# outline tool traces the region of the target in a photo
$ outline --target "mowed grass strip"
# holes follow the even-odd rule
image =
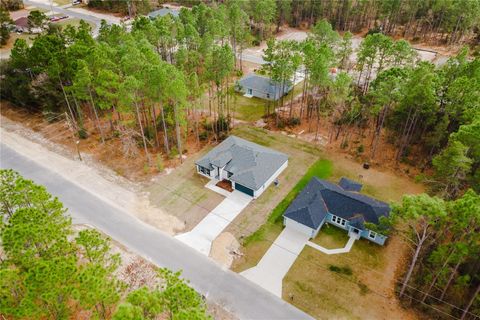
[[[245,238],[244,243],[244,247],[256,241],[264,240],[265,232],[271,225],[278,223],[280,224],[282,220],[282,215],[291,203],[301,191],[307,185],[311,178],[316,177],[323,179],[327,178],[331,175],[333,168],[332,164],[329,160],[321,159],[313,164],[299,181],[287,195],[275,208],[269,216],[266,224],[264,225],[251,235]]]

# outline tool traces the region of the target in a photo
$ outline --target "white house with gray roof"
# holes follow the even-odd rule
[[[291,82],[289,81],[282,86],[282,84],[274,81],[270,78],[253,73],[247,75],[240,79],[237,83],[236,90],[243,93],[246,97],[255,97],[263,99],[275,101],[279,99],[283,96],[287,94],[291,91],[293,87]]]
[[[195,162],[197,172],[202,175],[211,179],[230,181],[233,189],[240,191],[255,198],[259,196],[266,190],[269,185],[273,183],[288,165],[288,157],[287,155],[251,142],[235,136],[230,136],[200,159]]]

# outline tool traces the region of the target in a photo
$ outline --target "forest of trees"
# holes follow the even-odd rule
[[[417,300],[432,306],[451,304],[459,308],[446,308],[445,312],[467,319],[479,311],[479,250],[478,244],[480,173],[480,58],[470,54],[467,46],[441,66],[420,60],[416,52],[405,39],[395,40],[395,35],[435,42],[455,44],[478,37],[479,1],[346,1],[278,1],[272,0],[200,3],[191,9],[182,9],[178,18],[169,15],[152,20],[137,16],[128,32],[125,26],[102,24],[97,39],[92,38],[90,26],[83,22],[76,28],[68,26],[63,29],[50,25],[29,44],[17,39],[9,61],[1,62],[2,97],[17,107],[49,115],[66,114],[80,139],[96,133],[101,144],[119,138],[126,158],[145,154],[149,166],[156,160],[153,154],[182,158],[188,137],[193,137],[197,144],[202,140],[221,140],[231,129],[236,106],[235,81],[242,73],[242,50],[267,38],[264,60],[268,62],[261,70],[282,86],[288,85],[298,70],[303,70],[304,79],[299,96],[267,104],[265,117],[278,129],[303,125],[318,138],[321,127],[328,128],[328,143],[340,143],[342,148],[352,148],[355,139],[367,137],[370,143],[355,147],[365,160],[374,162],[386,145],[394,149],[393,164],[407,163],[420,169],[431,196],[406,197],[402,203],[395,206],[392,222],[396,222],[396,231],[411,242],[412,254],[399,293],[401,299],[415,306]],[[303,42],[273,40],[270,35],[285,23],[295,26],[306,23],[311,27],[309,37]],[[352,45],[353,32],[369,31],[355,52]],[[442,316],[430,307],[425,312]],[[197,1],[189,0],[182,2],[193,6]],[[83,246],[75,240],[70,245],[76,247]],[[16,272],[10,279],[18,281]]]
[[[0,314],[4,317],[15,319],[73,319],[82,312],[88,312],[89,317],[99,319],[131,320],[138,319],[211,319],[207,314],[204,299],[181,278],[179,272],[173,272],[167,269],[158,269],[159,287],[141,287],[134,290],[118,278],[117,271],[121,263],[121,257],[117,254],[112,254],[110,240],[94,229],[86,229],[76,232],[73,228],[71,220],[61,202],[49,194],[45,188],[25,179],[14,171],[1,169],[0,174],[0,241],[2,245],[0,256]]]
[[[431,197],[425,194],[414,196],[404,196],[402,203],[394,205],[390,220],[395,223],[397,233],[403,236],[411,247],[413,253],[406,273],[398,289],[399,297],[404,299],[431,313],[431,307],[440,308],[434,316],[439,317],[451,315],[455,318],[462,319],[475,319],[480,312],[480,263],[479,259],[480,251],[480,196],[472,190],[468,190],[460,197],[453,201],[445,201],[437,197]]]
[[[243,9],[249,14],[255,24],[269,22],[275,24],[277,28],[286,23],[293,27],[310,27],[325,18],[337,31],[348,31],[356,33],[373,29],[392,36],[401,36],[409,39],[441,44],[453,44],[465,41],[476,43],[480,40],[480,0],[463,0],[447,1],[443,0],[423,1],[401,0],[250,0],[241,2]],[[216,3],[216,0],[205,1],[201,0],[178,0],[179,3],[190,6],[202,3]],[[261,39],[262,35],[259,29],[258,35]]]
[[[16,42],[9,61],[3,64],[1,69],[5,80],[0,95],[17,106],[45,113],[67,112],[69,118],[74,121],[79,137],[84,139],[88,134],[83,124],[88,118],[93,121],[102,142],[113,137],[121,137],[125,155],[136,156],[136,141],[140,140],[143,149],[149,159],[150,150],[157,152],[163,150],[165,155],[173,156],[184,152],[183,144],[188,133],[193,131],[197,141],[206,138],[209,131],[217,140],[223,131],[228,131],[231,118],[233,102],[233,72],[235,64],[239,65],[232,48],[242,51],[247,42],[247,17],[234,1],[229,5],[215,9],[202,5],[190,10],[182,10],[180,18],[176,19],[169,15],[153,21],[144,17],[136,18],[130,33],[123,26],[102,24],[98,38],[93,40],[90,25],[82,22],[78,29],[69,26],[62,30],[51,25],[40,35],[34,38],[31,46],[21,39]],[[197,109],[204,107],[199,101],[208,90],[209,108],[208,113],[212,120],[200,123]],[[106,117],[110,124],[105,126],[103,121]]]

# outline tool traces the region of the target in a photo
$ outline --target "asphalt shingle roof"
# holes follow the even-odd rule
[[[230,136],[200,159],[195,163],[211,170],[215,168],[211,165],[218,167],[226,167],[223,169],[233,174],[229,179],[246,187],[256,190],[265,184],[268,180],[288,159],[287,155],[259,145],[235,136]]]
[[[162,17],[168,14],[170,14],[175,17],[178,17],[179,15],[179,10],[172,9],[168,8],[163,8],[158,10],[150,12],[147,16],[153,19],[157,17]]]
[[[247,88],[251,88],[263,93],[269,93],[272,97],[279,94],[281,91],[281,84],[270,79],[270,78],[255,74],[256,73],[251,73],[241,78],[238,82],[242,87]],[[284,89],[287,90],[287,88]]]
[[[328,212],[344,219],[349,220],[356,226],[363,229],[363,223],[368,222],[378,224],[380,216],[388,216],[390,209],[389,205],[385,203],[364,195],[354,192],[348,191],[337,185],[314,177],[285,211],[284,216],[315,229],[318,228]],[[304,213],[308,211],[308,216]]]
[[[362,188],[362,184],[344,177],[342,177],[339,182],[340,187],[347,191],[351,191],[360,192]]]

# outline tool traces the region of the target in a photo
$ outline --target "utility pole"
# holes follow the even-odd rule
[[[83,160],[81,156],[80,150],[79,148],[80,140],[78,140],[75,134],[75,128],[73,124],[71,119],[70,119],[68,114],[65,111],[65,115],[67,123],[67,124],[72,134],[72,138],[80,161],[84,161]]]

